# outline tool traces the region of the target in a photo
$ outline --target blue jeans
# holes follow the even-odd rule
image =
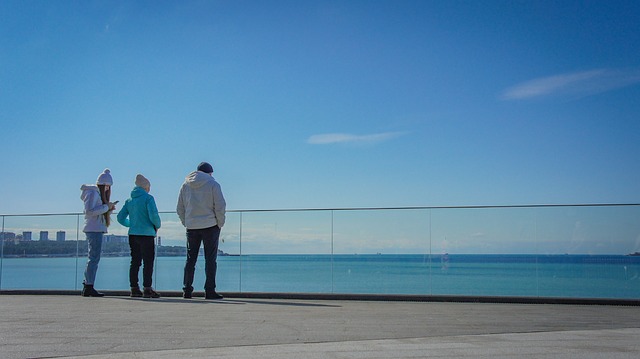
[[[88,259],[84,275],[84,285],[93,285],[95,281],[96,273],[97,275],[98,264],[100,260],[103,238],[104,233],[100,232],[85,232],[88,246]]]
[[[195,269],[201,243],[204,243],[205,271],[206,278],[204,288],[206,293],[215,292],[216,285],[217,257],[219,241],[219,237],[221,229],[217,226],[201,229],[187,229],[187,259],[185,265],[184,272],[183,291],[190,293],[193,291],[193,284]]]

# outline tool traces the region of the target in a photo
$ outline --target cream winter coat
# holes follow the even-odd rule
[[[82,232],[99,232],[106,233],[107,231],[104,215],[109,209],[108,204],[103,204],[98,187],[95,185],[82,185],[81,188],[82,193],[81,198],[84,203],[84,209],[85,225]]]
[[[177,213],[183,225],[188,229],[201,229],[216,226],[223,227],[225,222],[226,204],[220,186],[213,177],[206,173],[199,171],[194,171],[187,176],[180,190],[177,207]]]

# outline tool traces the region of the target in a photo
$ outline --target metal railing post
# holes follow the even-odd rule
[[[429,248],[429,259],[428,263],[429,269],[429,294],[432,295],[433,293],[433,284],[432,263],[432,210],[428,210],[429,218],[429,232],[428,236],[429,236],[428,240]]]
[[[2,229],[0,241],[0,289],[2,289],[2,278],[3,274],[2,267],[3,269],[4,249],[4,243],[5,233],[4,235],[5,229],[5,216],[2,216]]]
[[[240,212],[240,218],[239,239],[239,288],[239,292],[242,292],[242,265],[243,261],[242,244],[242,239],[243,219],[243,212]]]
[[[331,236],[330,234],[331,242],[331,293],[334,293],[334,263],[334,212],[335,211],[331,210]]]
[[[79,229],[80,225],[80,215],[76,215],[76,247],[75,266],[74,290],[78,290],[78,278],[79,254],[79,239],[80,233]]]

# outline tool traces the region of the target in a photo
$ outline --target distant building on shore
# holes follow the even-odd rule
[[[32,239],[32,232],[30,231],[23,231],[22,236],[22,240],[25,241],[31,241]]]
[[[64,231],[58,231],[56,234],[56,241],[65,241],[66,237],[66,232]]]
[[[16,237],[15,233],[9,232],[0,232],[0,239],[1,239],[6,242],[13,241],[15,241]]]
[[[48,231],[40,231],[40,236],[39,240],[42,241],[47,241],[49,240],[48,235]]]
[[[115,235],[107,234],[108,235],[104,235],[104,242],[107,243],[128,243],[128,236]]]

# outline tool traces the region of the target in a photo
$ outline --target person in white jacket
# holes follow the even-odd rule
[[[84,275],[82,296],[89,297],[101,297],[105,295],[95,290],[94,284],[101,255],[103,236],[110,224],[110,214],[115,208],[116,202],[110,202],[111,187],[114,183],[109,169],[105,169],[99,176],[95,185],[81,185],[81,198],[84,203],[84,213],[85,223],[82,231],[85,233],[88,246],[88,259]]]
[[[187,245],[187,257],[184,270],[183,291],[183,298],[192,298],[194,273],[200,246],[204,243],[205,271],[206,277],[204,286],[206,299],[222,299],[221,295],[216,292],[216,286],[217,258],[220,232],[225,223],[226,203],[219,184],[212,176],[213,170],[212,166],[206,162],[201,162],[195,171],[191,172],[186,178],[180,190],[177,206],[177,213],[182,223],[186,227]]]

